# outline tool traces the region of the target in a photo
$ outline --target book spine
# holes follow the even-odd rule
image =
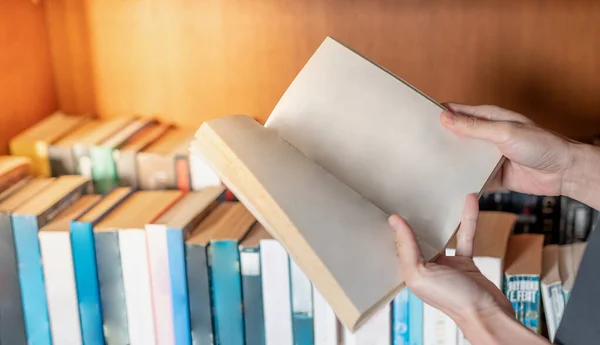
[[[143,229],[125,229],[118,231],[119,239],[119,247],[121,254],[121,261],[123,277],[123,282],[127,312],[127,320],[129,328],[130,345],[152,345],[156,344],[154,316],[152,301],[152,296],[148,258],[146,234]]]
[[[56,177],[64,175],[71,175],[76,174],[77,170],[73,153],[70,147],[58,146],[49,146],[48,151],[48,157],[50,164],[52,175]]]
[[[26,330],[29,345],[52,345],[47,300],[45,289],[44,275],[41,263],[42,261],[38,236],[38,226],[37,217],[32,215],[13,215],[12,220],[17,261]]]
[[[506,276],[505,281],[505,286],[504,291],[508,299],[512,304],[516,317],[521,323],[534,332],[538,334],[540,333],[539,323],[540,319],[540,298],[539,294],[540,284],[540,280],[539,276],[533,275],[516,275],[512,276]]]
[[[313,285],[314,323],[315,345],[339,345],[338,328],[338,322],[336,316],[331,307],[324,298]]]
[[[189,161],[189,156],[176,156],[175,159],[175,164],[176,180],[177,188],[181,190],[186,192],[191,190],[191,181]]]
[[[0,276],[2,279],[0,293],[0,309],[2,317],[0,317],[0,344],[26,344],[27,340],[22,305],[22,301],[20,288],[14,237],[13,236],[13,228],[11,222],[10,215],[6,213],[0,213]]]
[[[238,245],[237,241],[232,241],[224,240],[222,241],[212,241],[209,247],[210,260],[209,258],[213,298],[215,333],[218,344],[244,344],[244,330],[242,304],[242,294]]]
[[[423,302],[415,295],[409,291],[409,317],[408,315],[409,323],[409,345],[423,345]]]
[[[553,341],[564,311],[565,304],[562,289],[562,284],[559,282],[549,284],[542,284],[541,291],[547,327],[550,340]]]
[[[146,234],[149,266],[152,298],[156,329],[156,342],[160,345],[173,344],[174,340],[174,331],[173,308],[171,286],[171,282],[167,243],[167,229],[165,225],[148,224],[146,227]]]
[[[172,189],[177,188],[176,181],[176,175],[174,161],[174,157],[170,155],[162,155],[142,152],[137,155],[137,161],[139,177],[139,185],[142,190],[149,190]]]
[[[545,244],[557,244],[559,240],[560,224],[560,201],[559,197],[553,196],[543,196],[542,199],[541,213],[542,231],[544,235],[544,240]]]
[[[294,261],[290,258],[290,278],[291,286],[292,308],[292,320],[294,340],[294,345],[314,345],[313,307],[312,296],[312,285],[309,279]]]
[[[344,345],[360,345],[364,344],[375,345],[391,345],[391,323],[390,306],[389,304],[384,307],[352,335],[345,327],[344,332]]]
[[[257,248],[244,248],[240,250],[240,256],[242,283],[244,304],[244,317],[246,345],[265,345],[264,319],[262,289],[262,283],[260,261],[260,250]]]
[[[409,292],[407,288],[404,288],[395,298],[392,303],[392,335],[393,345],[409,345]]]
[[[190,321],[192,345],[210,345],[214,344],[214,330],[212,322],[212,315],[210,289],[210,276],[209,272],[206,247],[198,245],[186,244],[185,248],[186,262],[186,271],[189,299]]]
[[[103,194],[107,193],[114,188],[118,186],[118,177],[115,163],[113,157],[113,149],[108,147],[95,146],[90,149],[90,154],[92,165],[92,174],[95,190],[99,193]]]
[[[221,186],[222,183],[219,177],[213,169],[200,157],[196,154],[192,154],[189,158],[191,185],[192,190],[201,190],[204,188],[214,186]]]
[[[288,255],[282,245],[275,240],[262,240],[260,244],[261,257],[260,255],[263,283],[263,297],[265,324],[265,341],[267,345],[291,345],[293,342],[290,289]]]
[[[76,288],[75,283],[73,261],[70,238],[68,232],[42,231],[39,235],[40,246],[42,258],[42,265],[44,273],[50,323],[53,344],[77,345],[82,344],[80,321]]]
[[[190,315],[188,302],[189,300],[187,285],[185,255],[183,242],[184,240],[182,229],[167,229],[167,242],[168,258],[171,287],[171,294],[173,318],[174,345],[191,345]]]
[[[137,169],[137,165],[136,156],[137,152],[128,150],[119,150],[115,152],[114,158],[119,182],[120,186],[128,186],[134,188],[134,189],[138,187]]]
[[[130,344],[127,313],[123,280],[121,260],[121,256],[119,248],[119,237],[116,231],[104,232],[94,233],[94,237],[98,272],[99,283],[103,323],[106,345],[117,345]]]
[[[31,161],[31,171],[33,176],[42,177],[51,177],[51,169],[48,157],[48,145],[46,142],[38,141],[11,140],[10,145],[9,143],[11,155],[30,157]]]
[[[575,202],[575,206],[573,224],[574,242],[585,242],[591,230],[592,224],[592,209],[588,206],[584,204],[579,202]]]
[[[423,313],[424,317],[423,334],[423,345],[436,345],[440,344],[449,345],[457,345],[458,337],[458,329],[455,323],[449,317],[430,305],[424,304]]]
[[[94,242],[94,236],[91,224],[82,222],[71,222],[71,241],[73,257],[73,266],[75,277],[82,335],[84,344],[100,345],[104,345],[104,337],[102,325],[102,314],[98,281],[98,276],[96,258],[96,252]]]

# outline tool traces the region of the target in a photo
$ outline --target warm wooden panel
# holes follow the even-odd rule
[[[61,0],[65,3],[84,1],[85,6],[71,5],[71,10],[84,17],[81,21],[89,26],[93,82],[94,87],[89,89],[102,116],[113,116],[136,113],[159,114],[164,118],[181,124],[197,126],[204,119],[234,113],[245,113],[264,120],[296,74],[327,34],[335,37],[393,71],[440,101],[450,100],[471,103],[492,103],[526,113],[540,123],[568,135],[584,139],[600,130],[600,12],[599,2],[567,1],[474,2],[470,1],[372,1],[316,0],[292,1],[270,0]],[[72,88],[60,93],[63,107],[70,109],[81,95]]]
[[[45,25],[43,8],[30,1],[0,1],[0,154],[7,153],[10,138],[40,119],[56,110],[57,106],[53,83],[52,69]]]

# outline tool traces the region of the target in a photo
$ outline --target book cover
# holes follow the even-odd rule
[[[544,239],[544,235],[538,234],[524,234],[520,235],[512,235],[509,240],[505,262],[506,262],[504,288],[504,292],[508,299],[512,304],[515,311],[516,318],[535,333],[540,334],[540,307],[541,303],[540,294],[540,277],[542,269],[542,256]]]
[[[283,246],[276,239],[264,239],[260,241],[260,250],[261,254],[260,258],[263,289],[263,297],[265,332],[265,341],[266,345],[277,345],[281,344],[289,345],[293,344],[293,336],[292,311],[290,291],[289,268],[289,258]]]
[[[0,196],[8,189],[22,180],[30,176],[31,172],[31,159],[27,157],[15,156],[4,156],[0,155]]]
[[[313,285],[314,332],[314,341],[315,345],[339,345],[340,338],[338,333],[339,323],[335,314],[332,308]]]
[[[557,245],[548,245],[543,248],[542,272],[541,281],[541,294],[548,333],[550,341],[553,341],[564,312],[565,305],[564,296],[562,288],[562,283],[559,271],[559,257],[560,247]]]
[[[66,135],[86,122],[90,120],[90,116],[86,115],[68,115],[59,111],[48,116],[15,137],[10,142],[10,151],[12,155],[29,157],[32,162],[32,175],[40,177],[47,177],[51,176],[51,168],[48,153],[49,145]]]
[[[571,244],[560,246],[559,253],[559,272],[562,283],[562,289],[565,301],[565,305],[568,301],[576,279],[582,257],[587,245],[585,241]]]
[[[265,335],[264,312],[262,290],[262,275],[260,261],[260,240],[271,237],[260,223],[256,223],[249,232],[239,246],[243,295],[245,336],[245,343],[248,345],[265,345]]]
[[[458,137],[444,129],[439,120],[443,107],[405,82],[332,39],[327,38],[293,81],[263,126],[247,116],[239,115],[219,118],[204,122],[196,134],[191,153],[203,158],[234,193],[284,246],[334,309],[342,322],[352,332],[382,307],[389,304],[404,286],[391,231],[387,221],[389,213],[399,214],[407,219],[417,235],[426,261],[441,253],[460,223],[465,195],[480,192],[499,166],[503,156],[492,143]],[[332,250],[326,243],[338,243],[343,250]],[[442,210],[431,215],[430,209]]]
[[[400,293],[392,302],[392,345],[409,345],[409,293],[408,288],[404,288]]]
[[[72,245],[69,232],[70,228],[70,222],[84,213],[101,199],[99,195],[84,195],[70,207],[61,213],[51,222],[42,227],[39,231],[39,240],[44,277],[45,291],[47,296],[49,319],[53,344],[78,345],[84,344],[81,334],[80,318],[74,273]]]
[[[41,192],[52,183],[53,179],[47,178],[39,178],[31,180],[18,191],[8,196],[0,202],[0,277],[2,277],[2,287],[0,290],[0,309],[2,316],[0,319],[0,344],[27,344],[24,316],[22,306],[22,300],[19,281],[17,262],[14,240],[13,227],[11,221],[11,213],[21,205],[26,202],[31,198]]]
[[[70,226],[70,237],[72,248],[73,266],[76,285],[83,343],[87,345],[104,345],[105,341],[104,336],[98,270],[93,228],[103,217],[132,193],[130,188],[117,188],[105,197],[85,214],[72,222]]]
[[[214,344],[214,330],[212,320],[211,295],[210,292],[210,277],[208,265],[207,250],[208,242],[196,243],[191,239],[185,243],[186,269],[189,299],[190,320],[191,336],[193,345],[210,345]]]
[[[48,345],[52,344],[48,306],[38,234],[39,229],[51,221],[60,213],[71,206],[82,194],[88,183],[88,179],[78,176],[63,176],[54,181],[34,198],[23,204],[14,211],[11,217],[13,228],[14,239],[25,324],[29,344],[38,345]]]
[[[292,322],[294,338],[294,345],[310,345],[314,344],[313,305],[312,286],[310,281],[294,261],[290,258],[290,279],[292,303]]]
[[[157,344],[171,344],[182,345],[191,343],[186,270],[185,264],[184,239],[217,205],[219,196],[223,193],[223,188],[208,188],[203,191],[187,193],[159,218],[151,224],[146,224],[147,243],[153,302],[157,339]]]

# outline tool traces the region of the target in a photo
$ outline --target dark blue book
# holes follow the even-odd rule
[[[29,181],[17,191],[15,191],[0,202],[0,276],[2,280],[0,292],[0,344],[10,344],[23,345],[27,344],[24,316],[22,306],[22,301],[20,288],[13,231],[11,220],[11,213],[18,207],[32,198],[52,183],[52,179],[34,179]]]
[[[83,193],[87,188],[89,180],[79,176],[64,176],[57,179],[39,194],[16,209],[11,217],[12,221],[22,301],[28,344],[35,345],[52,345],[52,340],[48,308],[38,233],[39,229],[56,217],[59,213],[71,206]]]
[[[245,239],[241,243],[239,247],[241,268],[244,311],[244,321],[246,345],[265,345],[265,340],[264,311],[263,306],[262,281],[260,259],[260,240],[264,238],[271,238],[260,223],[256,223],[252,228]]]
[[[73,255],[73,260],[83,343],[87,345],[104,345],[104,338],[100,293],[98,281],[98,275],[93,227],[109,212],[127,197],[131,192],[131,188],[116,188],[85,214],[71,223],[71,240]]]

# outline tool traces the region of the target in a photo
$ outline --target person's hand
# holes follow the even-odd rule
[[[474,106],[451,103],[447,103],[443,105],[450,110],[442,111],[441,120],[443,126],[458,135],[488,141],[496,145],[500,151],[507,159],[493,182],[499,183],[503,187],[518,192],[530,194],[554,196],[562,194],[565,177],[571,164],[572,158],[570,141],[535,125],[532,121],[520,114],[494,106],[485,105]]]
[[[464,212],[457,235],[457,244],[455,256],[446,256],[442,254],[433,262],[425,262],[413,232],[405,220],[398,216],[391,216],[389,220],[390,225],[396,231],[397,246],[403,277],[408,288],[423,301],[448,315],[458,324],[464,323],[477,318],[485,317],[498,313],[504,313],[514,318],[514,311],[511,304],[500,290],[479,271],[472,258],[478,213],[478,201],[475,195],[469,195],[466,200]]]

